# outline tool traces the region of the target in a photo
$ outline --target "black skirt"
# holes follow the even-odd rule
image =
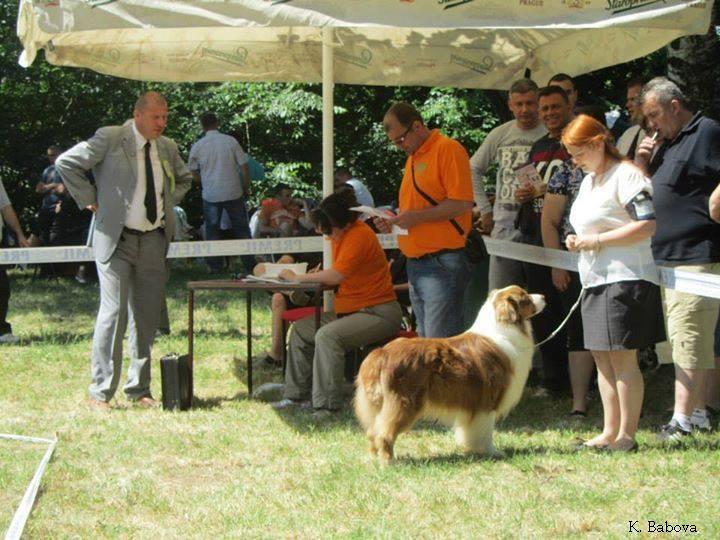
[[[657,285],[641,280],[633,280],[610,283],[589,288],[584,291],[581,308],[584,334],[584,344],[587,349],[601,351],[642,349],[666,340],[660,289]]]

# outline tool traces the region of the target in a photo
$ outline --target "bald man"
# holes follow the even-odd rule
[[[150,392],[150,353],[161,310],[166,276],[166,253],[174,232],[173,206],[178,205],[191,185],[192,175],[181,158],[175,143],[162,135],[167,123],[168,108],[165,98],[157,92],[148,92],[139,97],[134,108],[133,120],[122,125],[100,128],[92,138],[71,148],[57,159],[56,167],[69,191],[80,207],[85,207],[95,212],[95,230],[93,236],[93,247],[100,283],[100,305],[95,326],[91,359],[92,379],[89,389],[91,407],[108,410],[119,383],[122,366],[122,343],[129,318],[128,344],[130,360],[124,392],[129,400],[143,407],[153,407],[157,405]],[[88,180],[87,171],[92,171],[95,185]]]

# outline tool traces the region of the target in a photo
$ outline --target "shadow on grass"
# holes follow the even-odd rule
[[[195,340],[203,338],[225,338],[235,340],[242,340],[241,345],[244,352],[245,349],[245,340],[247,335],[246,333],[230,328],[219,330],[198,328],[194,328],[193,336]],[[173,329],[173,337],[177,337],[188,338],[188,332],[187,328],[183,328],[176,331]],[[266,334],[258,335],[253,330],[253,339],[257,339],[261,337],[265,337]]]
[[[239,392],[231,397],[223,397],[219,396],[200,398],[195,396],[193,399],[193,409],[210,410],[220,407],[223,403],[249,399],[246,392]]]
[[[291,407],[274,411],[280,419],[297,432],[300,433],[354,429],[358,429],[358,436],[363,436],[359,429],[358,423],[351,411],[345,409],[325,416],[319,417],[315,416],[312,409],[308,410],[304,410],[299,407]]]
[[[587,419],[570,419],[569,414],[572,408],[572,400],[569,394],[559,397],[538,397],[533,395],[533,389],[526,388],[524,395],[517,407],[496,427],[500,431],[522,431],[530,434],[536,432],[548,430],[592,431],[601,429],[603,420],[603,412],[601,400],[598,392],[593,390],[588,400]],[[645,395],[640,421],[640,430],[655,429],[669,420],[672,414],[674,375],[673,365],[663,365],[656,369],[643,372]]]
[[[720,440],[714,439],[710,439],[708,435],[700,435],[698,436],[691,436],[678,442],[672,443],[663,443],[659,441],[653,441],[646,445],[641,445],[640,451],[647,450],[655,450],[662,453],[670,453],[692,451],[716,451],[720,450]]]
[[[482,462],[489,462],[502,461],[500,459],[475,454],[460,452],[455,453],[429,456],[422,457],[416,456],[409,456],[403,455],[396,457],[393,463],[393,467],[404,467],[413,468],[439,464],[448,465],[464,465]]]
[[[428,465],[464,465],[476,463],[498,463],[508,461],[516,457],[545,455],[549,453],[559,453],[552,449],[542,446],[543,447],[520,448],[507,447],[497,448],[502,454],[497,456],[489,456],[465,451],[459,447],[451,453],[419,456],[402,454],[396,457],[393,466],[408,467],[424,467]]]
[[[43,332],[34,334],[24,334],[21,345],[34,344],[71,344],[93,339],[93,330],[91,327],[88,331],[82,332],[67,330],[47,332]]]

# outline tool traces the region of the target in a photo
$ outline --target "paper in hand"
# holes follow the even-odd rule
[[[372,207],[360,205],[361,206],[351,207],[351,210],[366,214],[375,217],[386,219],[388,218],[388,214],[385,212]],[[393,225],[391,233],[397,235],[407,235],[408,233],[407,229],[403,229],[396,225]]]
[[[541,176],[535,167],[531,163],[515,169],[516,177],[520,185],[531,184],[537,192],[543,190],[544,182]]]

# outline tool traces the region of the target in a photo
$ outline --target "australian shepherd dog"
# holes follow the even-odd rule
[[[355,412],[367,435],[370,453],[386,464],[393,459],[394,443],[399,434],[410,429],[419,418],[434,418],[455,427],[456,441],[471,452],[491,456],[501,455],[493,445],[492,435],[496,421],[506,416],[520,400],[531,367],[534,344],[529,319],[545,307],[543,295],[529,294],[518,286],[510,286],[491,292],[471,328],[463,334],[449,338],[400,338],[370,353],[362,364],[356,381]]]

